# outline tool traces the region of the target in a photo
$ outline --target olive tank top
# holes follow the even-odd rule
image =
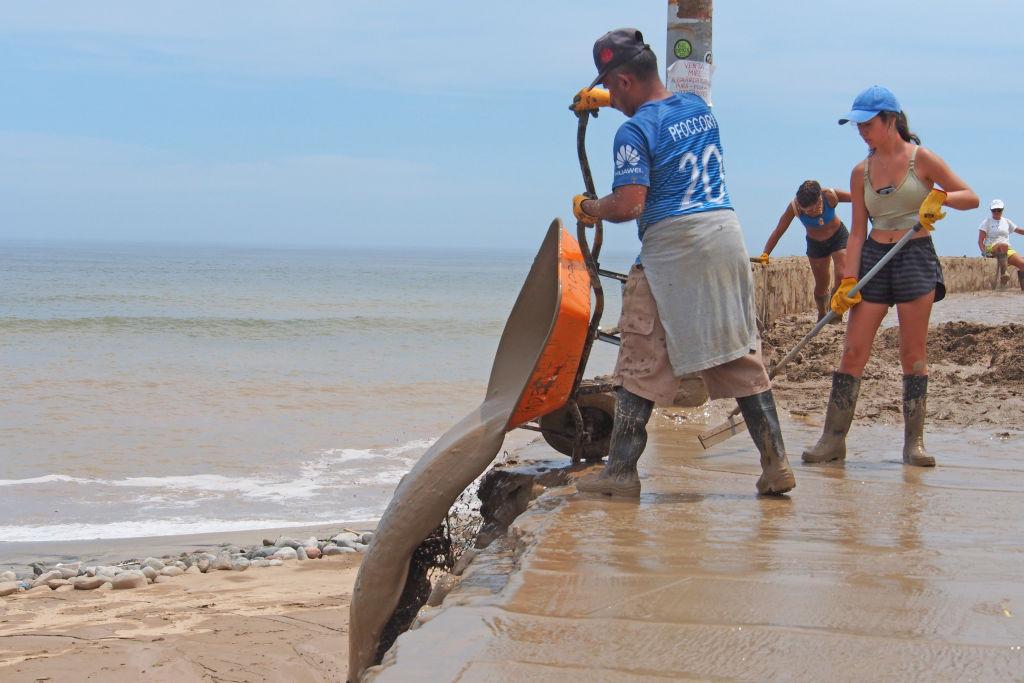
[[[919,207],[931,190],[917,177],[915,170],[915,160],[918,146],[915,146],[910,159],[907,174],[898,187],[889,194],[881,194],[875,191],[871,184],[869,171],[870,157],[866,160],[864,170],[864,196],[866,208],[874,230],[909,230],[919,221]]]

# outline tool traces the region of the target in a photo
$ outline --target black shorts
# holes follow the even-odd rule
[[[824,240],[815,240],[808,234],[806,240],[807,244],[806,255],[810,258],[823,258],[828,257],[835,252],[846,248],[849,235],[849,233],[845,225],[841,222],[839,227],[833,235]]]
[[[934,289],[936,302],[943,299],[946,291],[941,265],[935,251],[931,237],[910,240],[860,291],[864,301],[890,305],[908,302],[923,296]],[[895,244],[882,244],[869,238],[862,244],[859,277],[863,277]]]

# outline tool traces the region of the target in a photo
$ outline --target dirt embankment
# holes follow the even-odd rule
[[[929,394],[929,418],[934,421],[958,425],[984,424],[1011,427],[1024,412],[1024,324],[993,325],[959,321],[932,326],[928,336]],[[841,356],[845,325],[827,325],[774,380],[776,394],[783,409],[795,415],[823,415],[833,372]],[[871,357],[865,369],[855,417],[895,423],[902,422],[902,372],[899,359],[899,327],[881,329],[876,337]],[[764,335],[764,352],[770,368],[813,327],[814,320],[810,313],[780,318]]]

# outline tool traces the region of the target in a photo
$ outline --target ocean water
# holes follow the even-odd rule
[[[374,518],[381,513],[399,479],[442,431],[480,403],[501,330],[543,235],[539,230],[534,244],[516,252],[416,250],[265,249],[201,246],[0,244],[0,553],[5,542],[101,539],[305,525]],[[610,370],[615,349],[598,344],[587,375]],[[609,298],[605,324],[613,324],[619,308],[618,286],[606,281]],[[621,270],[630,263],[631,254],[606,255],[601,265]]]

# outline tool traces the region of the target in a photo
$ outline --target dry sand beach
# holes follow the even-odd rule
[[[240,572],[187,573],[166,582],[132,590],[85,591],[44,588],[0,599],[0,681],[136,681],[141,677],[153,681],[345,681],[347,650],[348,604],[361,557],[358,553]]]

